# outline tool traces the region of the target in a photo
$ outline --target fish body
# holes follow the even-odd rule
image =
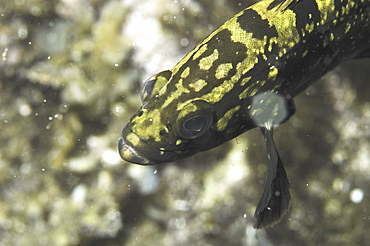
[[[262,228],[276,223],[288,209],[290,200],[289,183],[272,137],[273,127],[286,121],[294,113],[293,98],[330,70],[345,60],[370,56],[370,0],[264,0],[253,5],[237,14],[212,33],[183,58],[171,71],[162,71],[147,81],[142,90],[142,105],[123,129],[118,146],[120,155],[124,160],[142,165],[157,164],[184,158],[215,147],[255,127],[260,127],[266,140],[268,154],[275,157],[269,159],[269,173],[265,189],[255,214],[257,218],[256,228]],[[255,100],[261,95],[266,96]]]

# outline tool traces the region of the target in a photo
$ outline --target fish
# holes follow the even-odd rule
[[[124,161],[142,165],[153,165],[182,159],[218,146],[255,127],[259,127],[265,140],[268,159],[268,172],[265,186],[254,215],[256,221],[253,228],[260,229],[275,225],[288,212],[291,199],[289,181],[273,137],[273,130],[288,120],[295,113],[294,98],[325,74],[344,61],[359,58],[368,58],[370,54],[370,1],[364,0],[262,0],[238,13],[209,35],[182,59],[172,69],[160,72],[150,78],[144,83],[141,93],[142,104],[123,129],[118,142],[118,151]]]

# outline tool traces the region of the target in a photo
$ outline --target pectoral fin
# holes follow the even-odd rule
[[[289,208],[291,198],[289,190],[290,186],[285,170],[276,148],[273,138],[273,127],[260,127],[261,130],[265,138],[268,157],[268,174],[263,193],[258,204],[254,215],[257,220],[253,228],[260,229],[273,225],[281,220],[282,216],[286,214]]]

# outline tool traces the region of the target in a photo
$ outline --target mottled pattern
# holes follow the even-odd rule
[[[294,97],[327,72],[341,62],[358,56],[370,47],[368,40],[370,36],[369,25],[369,1],[360,0],[354,1],[315,0],[288,1],[266,0],[258,3],[237,14],[211,34],[188,54],[173,68],[171,77],[151,96],[151,100],[145,102],[123,130],[122,137],[126,145],[132,147],[139,156],[146,158],[146,162],[136,161],[141,164],[158,163],[183,158],[214,147],[233,138],[255,126],[248,115],[251,99],[257,93],[270,90],[285,96]],[[179,120],[179,116],[184,107],[195,100],[203,100],[213,107],[214,117],[210,129],[196,139],[182,139],[174,130]],[[121,154],[126,160],[125,155],[121,150]],[[128,140],[136,138],[135,142]]]
[[[289,119],[295,112],[293,98],[312,83],[341,62],[359,56],[370,48],[369,1],[341,1],[323,0],[272,1],[266,0],[258,3],[237,14],[210,35],[173,68],[170,75],[163,80],[154,81],[156,90],[147,89],[151,100],[147,100],[123,130],[118,146],[121,157],[127,161],[144,165],[161,163],[187,157],[199,152],[215,147],[257,126],[261,129],[265,139],[268,156],[268,173],[263,192],[255,211],[256,222],[254,228],[259,229],[271,226],[279,222],[289,209],[291,197],[287,175],[273,139],[273,128]]]

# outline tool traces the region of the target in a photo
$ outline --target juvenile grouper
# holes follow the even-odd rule
[[[255,212],[256,222],[254,228],[264,228],[277,223],[288,210],[291,198],[289,192],[289,182],[273,139],[273,128],[287,120],[294,113],[293,98],[326,73],[345,60],[370,56],[370,1],[366,0],[262,0],[237,14],[212,33],[189,53],[171,70],[161,72],[147,80],[142,90],[142,105],[123,129],[118,146],[121,157],[126,161],[143,165],[158,164],[184,158],[215,147],[255,127],[260,127],[265,139],[269,165],[266,185]]]

